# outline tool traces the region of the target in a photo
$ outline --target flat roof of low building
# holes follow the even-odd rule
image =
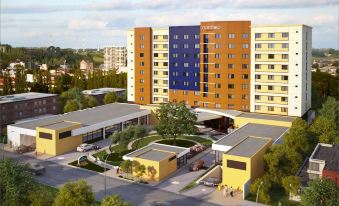
[[[34,92],[30,92],[26,93],[16,94],[1,96],[0,99],[0,104],[9,103],[15,102],[28,100],[42,98],[54,96],[57,96],[57,94],[42,93]]]
[[[249,123],[239,128],[222,138],[213,144],[233,147],[245,139],[250,136],[255,137],[267,138],[271,138],[273,142],[277,141],[288,129],[288,127],[277,126],[258,124],[253,123]]]
[[[242,111],[234,110],[217,109],[198,108],[196,108],[195,111],[198,112],[204,112],[216,115],[224,116],[232,118],[234,118],[242,114],[243,113]]]
[[[250,136],[246,138],[241,142],[226,153],[226,154],[244,157],[251,157],[257,153],[259,151],[267,144],[272,140],[267,138],[254,137]]]
[[[34,129],[39,126],[51,124],[58,122],[66,121],[73,122],[78,122],[82,124],[82,126],[87,126],[117,118],[134,114],[138,112],[147,111],[151,112],[146,109],[140,109],[139,105],[123,103],[114,103],[112,104],[108,104],[96,107],[80,110],[59,115],[55,115],[48,117],[20,123],[15,124],[11,126],[29,129]]]
[[[297,118],[295,117],[289,116],[271,115],[267,114],[253,113],[245,112],[241,114],[240,113],[239,117],[250,118],[261,119],[266,120],[281,121],[288,122],[292,122]]]
[[[189,152],[190,150],[191,149],[187,148],[175,146],[168,145],[155,143],[151,143],[151,144],[125,155],[124,154],[124,159],[136,157],[147,159],[155,161],[159,161],[159,158],[150,154],[156,154],[157,152],[162,152],[165,153],[160,156],[162,157],[169,154],[176,154],[177,158]],[[140,155],[146,154],[146,153],[150,151],[151,150],[158,151],[156,152],[151,152],[146,155],[141,157]],[[160,158],[160,160],[163,159],[165,158]]]
[[[105,87],[107,88],[99,88],[90,90],[86,90],[82,91],[83,94],[90,95],[96,95],[105,94],[111,92],[119,92],[126,91],[126,89],[120,88],[109,88]]]
[[[45,128],[50,129],[57,130],[70,127],[81,124],[79,123],[72,122],[66,121],[60,121],[62,122],[57,122],[45,125],[43,125],[39,126]]]
[[[314,159],[325,160],[325,169],[333,171],[338,171],[339,173],[339,143],[337,143],[332,145],[324,144],[319,144],[311,157],[311,159]]]
[[[173,152],[169,152],[161,150],[153,149],[152,148],[134,157],[150,160],[155,161],[161,161],[161,160],[169,158],[175,155],[177,155]]]

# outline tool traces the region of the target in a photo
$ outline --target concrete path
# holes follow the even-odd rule
[[[125,200],[136,206],[148,206],[155,201],[167,201],[177,206],[185,206],[189,205],[194,206],[212,206],[217,204],[215,204],[177,194],[166,191],[160,189],[128,182],[117,179],[107,177],[107,194],[118,194]],[[86,180],[92,187],[96,197],[96,199],[100,201],[105,195],[104,186],[104,175],[94,172],[67,166],[50,161],[43,161],[34,159],[28,156],[12,154],[14,153],[5,152],[5,156],[24,163],[34,161],[38,161],[46,168],[46,172],[44,175],[36,177],[38,181],[45,184],[56,187],[61,187],[65,182],[81,179]]]

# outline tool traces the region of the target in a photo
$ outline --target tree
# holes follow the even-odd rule
[[[138,166],[137,164],[135,171],[136,169],[137,177],[139,178],[144,177],[142,176],[146,173],[146,169],[145,165],[141,164],[139,164]]]
[[[55,200],[54,205],[55,206],[90,206],[94,204],[95,200],[94,194],[93,194],[91,186],[89,186],[85,180],[78,180],[80,181],[66,183],[60,190]]]
[[[29,172],[28,165],[20,165],[16,162],[9,159],[4,160],[0,161],[0,202],[6,205],[20,205],[28,201],[28,197],[29,191],[33,190],[34,181],[32,177]]]
[[[132,173],[132,161],[128,160],[125,160],[121,162],[120,167],[122,171],[128,175],[128,174]]]
[[[195,114],[194,114],[185,106],[184,102],[177,104],[171,103],[163,104],[157,109],[156,116],[159,121],[155,128],[156,130],[161,136],[173,138],[173,144],[176,145],[176,140],[177,136],[185,134],[192,134],[196,133],[197,129],[195,126],[197,118]]]
[[[132,205],[127,202],[124,202],[120,197],[116,195],[111,195],[113,196],[107,196],[102,200],[101,205],[102,206],[130,206]]]
[[[337,206],[339,203],[338,196],[335,184],[332,179],[321,178],[323,179],[315,179],[310,182],[309,183],[309,187],[307,187],[304,191],[301,196],[301,200],[303,205],[312,206],[324,205],[325,206]]]
[[[320,142],[323,143],[333,144],[335,142],[337,134],[336,123],[335,121],[331,119],[331,117],[319,115],[314,121],[310,127],[310,131],[318,137]]]
[[[297,195],[301,187],[300,179],[298,177],[294,176],[287,176],[282,179],[282,185],[286,192],[293,195]]]
[[[254,195],[256,196],[258,192],[258,201],[265,204],[269,204],[271,201],[269,193],[269,191],[271,187],[272,186],[268,176],[267,175],[263,175],[265,176],[258,178],[251,184],[250,188],[250,192]]]
[[[338,116],[339,109],[339,105],[335,98],[330,96],[326,98],[326,100],[322,106],[322,107],[319,111],[319,115],[328,117],[331,120],[336,121]]]
[[[3,86],[2,95],[8,95],[13,93],[13,91],[12,78],[11,78],[9,73],[8,70],[5,70],[3,73]]]
[[[65,105],[63,110],[64,112],[65,113],[66,113],[79,110],[79,107],[76,100],[69,100],[65,103],[67,104]]]
[[[111,92],[107,93],[104,97],[104,103],[107,104],[113,103],[116,102],[118,97],[117,96],[115,92]]]
[[[89,108],[96,107],[98,103],[96,99],[92,96],[87,96],[86,99],[88,109]]]
[[[68,100],[73,100],[73,103],[71,104],[74,104],[74,100],[76,102],[77,106],[77,110],[79,109],[83,109],[87,108],[87,102],[85,97],[82,93],[81,89],[77,88],[72,88],[67,91],[63,92],[60,97],[62,105],[63,105],[65,111],[66,102],[67,104]],[[71,107],[74,108],[74,105]],[[74,111],[73,109],[72,111]]]
[[[147,130],[145,126],[141,125],[136,125],[138,126],[134,126],[134,139],[141,138],[145,136],[147,132]]]
[[[31,190],[29,194],[28,199],[30,203],[30,206],[49,206],[53,205],[54,200],[54,196],[53,192],[51,192],[42,187],[38,185],[36,185],[34,190]]]
[[[152,181],[153,180],[155,179],[155,174],[156,176],[157,170],[153,167],[155,166],[148,166],[147,169],[148,175]]]
[[[16,65],[15,68],[16,72],[15,73],[15,93],[17,94],[26,92],[28,89],[28,85],[26,79],[26,74],[25,70],[22,66]]]

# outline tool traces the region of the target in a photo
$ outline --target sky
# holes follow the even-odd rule
[[[338,48],[338,0],[99,0],[0,0],[0,16],[1,20],[0,31],[0,41],[16,47],[20,46],[29,47],[47,47],[51,45],[67,48],[94,48],[111,45],[126,45],[126,37],[128,29],[141,26],[162,27],[181,25],[198,25],[202,21],[241,20],[251,20],[253,24],[305,24],[313,27],[313,48]]]

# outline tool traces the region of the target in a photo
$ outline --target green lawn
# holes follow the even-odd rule
[[[275,206],[279,204],[279,202],[284,206],[300,206],[302,205],[298,202],[288,200],[288,194],[286,194],[283,188],[275,186],[273,186],[269,191],[269,192],[271,200],[270,206],[271,205]],[[246,197],[246,199],[255,202],[256,200],[256,196],[252,194],[250,194],[250,195]]]
[[[189,140],[180,139],[176,139],[176,146],[188,148],[194,146],[196,143]],[[174,145],[174,140],[172,139],[164,139],[156,142],[158,143],[168,145]]]
[[[114,146],[110,149],[114,152],[120,153],[123,152],[127,150],[127,145],[121,144],[119,144]]]
[[[97,165],[93,163],[88,160],[86,160],[86,162],[87,164],[83,166],[78,166],[78,162],[77,160],[68,164],[74,166],[76,166],[77,167],[86,169],[91,170],[97,172],[103,173],[104,172],[104,168]],[[108,170],[110,169],[105,169]]]
[[[124,155],[131,152],[131,150],[126,150],[122,152],[118,153],[112,153],[107,157],[108,154],[107,153],[105,150],[103,150],[99,152],[94,154],[94,155],[92,156],[97,157],[102,161],[105,161],[106,157],[107,159],[107,163],[110,164],[114,166],[118,166],[124,160],[122,159],[123,155]]]
[[[147,145],[152,142],[157,141],[155,140],[160,140],[164,139],[160,136],[158,135],[152,135],[154,136],[149,136],[145,137],[142,139],[138,140],[133,143],[132,148],[135,149],[141,148]],[[207,146],[209,147],[212,145],[212,141],[198,136],[180,136],[176,139],[178,140],[179,139],[191,140]]]

